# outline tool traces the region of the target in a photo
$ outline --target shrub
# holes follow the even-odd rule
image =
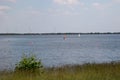
[[[19,62],[16,64],[15,71],[27,72],[32,73],[40,73],[40,75],[43,71],[43,67],[40,59],[39,61],[35,56],[32,55],[28,56],[24,54]]]

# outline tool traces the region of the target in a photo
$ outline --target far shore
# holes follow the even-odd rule
[[[95,34],[99,35],[97,34],[120,34],[120,32],[95,32],[83,33],[79,32],[81,33],[73,33],[69,32],[71,33],[0,33],[0,35],[66,35],[64,34],[69,35],[77,35],[79,34],[84,35]]]

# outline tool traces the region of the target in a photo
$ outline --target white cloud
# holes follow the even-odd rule
[[[6,11],[10,10],[11,8],[8,6],[0,6],[0,21],[4,21],[3,20],[7,15]]]
[[[26,8],[25,8],[22,10],[17,11],[16,14],[20,16],[31,17],[32,16],[36,17],[37,16],[44,15],[44,14],[41,10],[33,8],[34,7],[28,7]]]
[[[98,2],[95,2],[91,5],[98,10],[102,10],[110,8],[115,5],[118,4],[120,4],[120,0],[112,0],[107,3],[102,4]]]
[[[62,5],[76,5],[80,4],[79,0],[52,0],[56,3]]]
[[[84,3],[79,0],[53,0],[54,3],[58,5],[59,6],[55,6],[57,7],[52,10],[53,15],[77,15],[80,13],[76,10],[80,10],[77,8],[82,7],[83,8],[84,7]],[[62,7],[61,8],[61,6],[62,6]]]
[[[108,3],[108,7],[111,7],[117,4],[120,4],[120,0],[112,0]]]
[[[120,4],[120,0],[112,0],[115,2],[119,2]]]
[[[12,9],[8,6],[0,6],[0,11],[6,11]]]
[[[17,1],[15,0],[7,0],[14,3]]]
[[[15,0],[0,0],[1,3],[1,1],[4,2],[2,1],[6,2],[10,2],[15,3],[17,1]]]
[[[92,6],[97,9],[100,10],[102,10],[106,8],[107,7],[101,4],[96,2],[97,3],[93,3]]]
[[[68,10],[64,9],[66,10],[61,9],[63,10],[57,9],[49,9],[48,12],[49,14],[47,15],[56,16],[75,16],[79,15],[79,12],[72,10]]]

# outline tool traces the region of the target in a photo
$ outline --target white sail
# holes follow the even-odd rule
[[[80,37],[80,34],[78,34],[78,37]]]

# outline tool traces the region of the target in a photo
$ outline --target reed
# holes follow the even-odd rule
[[[40,75],[34,75],[34,73],[31,73],[27,72],[29,73],[25,72],[27,73],[22,73],[18,71],[19,72],[5,71],[1,71],[0,74],[0,80],[120,80],[120,62],[113,62],[109,63],[103,63],[99,64],[93,63],[91,64],[89,63],[81,65],[67,65],[59,67],[46,68],[44,69],[44,73],[43,73]]]

